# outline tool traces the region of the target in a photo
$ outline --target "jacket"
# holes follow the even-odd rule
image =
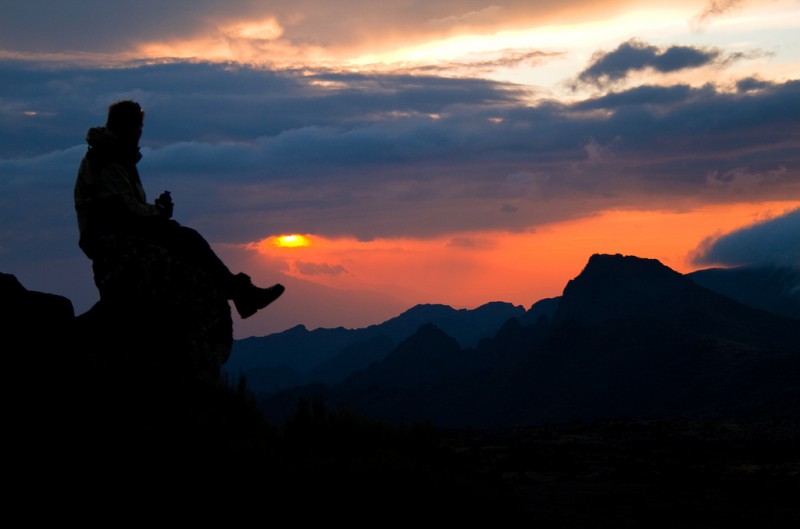
[[[86,138],[88,149],[80,164],[74,188],[74,202],[80,236],[80,246],[86,251],[86,246],[101,236],[122,233],[129,233],[143,220],[163,217],[162,209],[153,204],[148,204],[136,165],[142,157],[137,145],[125,145],[113,132],[104,127],[93,127],[87,133]]]

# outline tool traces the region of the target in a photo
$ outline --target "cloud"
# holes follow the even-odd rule
[[[537,66],[549,60],[565,57],[565,53],[532,49],[505,49],[488,54],[477,54],[465,57],[458,61],[438,61],[432,64],[427,64],[420,66],[412,66],[407,69],[408,73],[449,74],[460,72],[473,76],[477,76],[501,68],[517,68],[523,66]],[[391,68],[398,68],[393,64]]]
[[[592,58],[591,64],[577,75],[578,82],[602,86],[623,79],[632,72],[650,68],[661,73],[665,73],[703,66],[712,63],[718,59],[722,53],[718,50],[676,45],[664,48],[648,44],[637,39],[631,39],[624,42],[611,52],[597,52]]]
[[[466,237],[457,237],[450,240],[447,245],[450,247],[459,248],[473,248],[477,246],[476,240]]]
[[[142,0],[135,2],[29,0],[8,7],[0,6],[0,50],[19,56],[43,56],[119,62],[120,58],[193,57],[240,59],[262,63],[285,64],[300,60],[323,61],[389,51],[447,38],[462,32],[474,35],[490,35],[499,31],[527,28],[547,22],[563,22],[566,15],[580,19],[592,16],[583,9],[592,6],[594,0],[510,0],[500,3],[469,0],[458,2],[409,2],[405,0],[386,0],[371,3],[360,0],[274,0],[266,3],[249,0],[196,0],[189,9],[183,0]],[[628,5],[632,0],[615,0],[615,4]]]
[[[232,65],[181,62],[112,69],[73,68],[49,69],[30,63],[0,61],[0,196],[4,198],[2,219],[10,232],[45,233],[53,221],[72,231],[71,189],[88,127],[102,124],[108,104],[123,96],[140,100],[146,111],[141,174],[150,197],[168,188],[176,201],[176,217],[215,241],[248,242],[279,233],[306,233],[366,240],[384,237],[428,237],[482,230],[524,231],[541,224],[579,217],[610,207],[672,208],[709,201],[782,200],[800,193],[800,153],[796,132],[800,127],[800,81],[776,83],[743,79],[737,92],[710,86],[642,86],[572,102],[531,99],[527,88],[488,80],[400,74],[358,74],[319,70],[272,70]],[[20,209],[36,196],[36,209]],[[13,252],[15,245],[0,239],[0,245]]]
[[[711,19],[721,16],[747,3],[747,0],[709,0],[701,12],[692,19],[692,26],[698,29],[707,25]]]
[[[707,240],[697,250],[694,263],[700,265],[746,266],[782,266],[800,269],[800,208],[778,217],[757,223],[729,234]]]
[[[295,261],[294,266],[300,274],[308,276],[321,275],[329,275],[334,276],[342,274],[346,274],[349,272],[341,265],[332,265],[325,263],[315,263],[300,261]]]
[[[603,109],[613,108],[618,109],[633,106],[647,106],[651,105],[660,106],[687,103],[692,99],[708,95],[713,95],[714,91],[713,87],[707,86],[700,89],[693,88],[687,85],[660,86],[652,85],[644,85],[617,92],[612,92],[576,103],[575,108],[584,110]]]
[[[749,78],[740,79],[736,84],[736,88],[741,92],[751,92],[770,88],[772,84],[767,81],[762,80],[756,77],[747,77]]]

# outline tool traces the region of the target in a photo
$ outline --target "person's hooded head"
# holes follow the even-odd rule
[[[137,102],[129,100],[125,100],[114,103],[110,106],[108,111],[108,115],[105,127],[112,132],[121,140],[126,143],[137,144],[141,136],[144,119],[144,112],[141,107]]]

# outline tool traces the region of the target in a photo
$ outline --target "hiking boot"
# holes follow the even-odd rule
[[[283,285],[278,284],[265,288],[261,288],[257,287],[251,283],[249,277],[241,273],[236,277],[240,280],[232,299],[236,309],[242,319],[246,319],[273,302],[281,296],[285,289]]]

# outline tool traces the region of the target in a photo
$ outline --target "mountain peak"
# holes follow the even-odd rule
[[[439,380],[442,375],[458,364],[462,351],[457,341],[433,323],[425,323],[413,334],[400,343],[384,360],[374,363],[363,370],[354,374],[343,385],[350,388],[377,384],[382,387],[401,386],[413,386]]]
[[[676,276],[682,275],[662,264],[658,259],[640,257],[631,255],[618,254],[593,254],[589,259],[586,266],[580,276],[599,274],[605,274],[617,272],[636,272],[640,274],[656,274]]]
[[[567,283],[555,317],[556,321],[576,320],[591,324],[619,317],[641,315],[647,312],[671,310],[679,310],[680,301],[690,288],[697,287],[690,279],[664,265],[658,260],[618,254],[595,254],[590,257],[585,268],[578,276]]]

